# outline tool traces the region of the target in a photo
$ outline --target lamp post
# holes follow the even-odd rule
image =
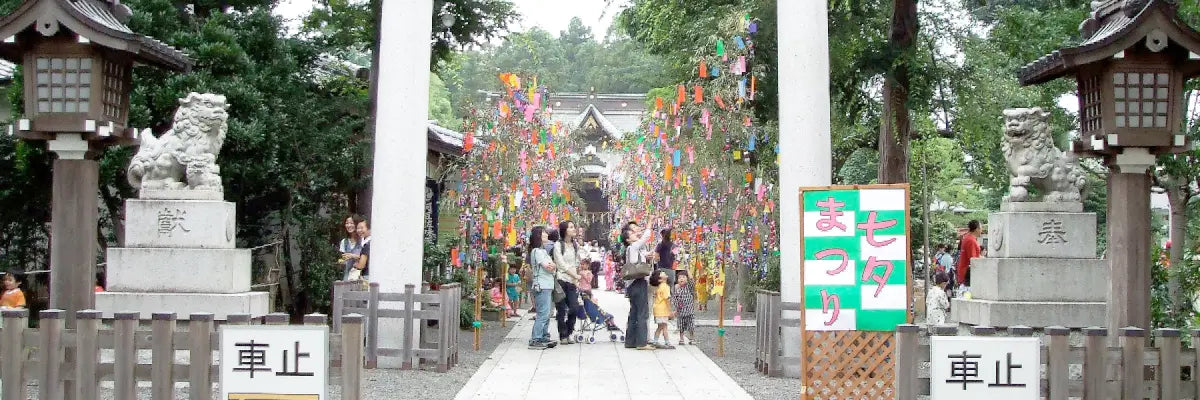
[[[93,288],[98,247],[96,237],[98,218],[98,157],[106,146],[137,144],[137,131],[127,127],[133,65],[144,64],[176,71],[188,71],[193,63],[183,53],[152,38],[133,33],[125,24],[132,14],[130,9],[115,0],[28,0],[10,14],[0,19],[0,58],[19,64],[23,70],[24,114],[7,132],[27,140],[46,141],[49,150],[54,152],[50,250],[51,287],[50,307],[67,310],[67,326],[73,326],[75,311],[93,308],[95,300]]]
[[[1150,320],[1150,173],[1158,155],[1186,151],[1190,145],[1183,133],[1184,113],[1184,82],[1200,74],[1200,34],[1180,19],[1177,13],[1178,0],[1107,0],[1092,2],[1092,12],[1080,27],[1084,41],[1077,46],[1060,49],[1024,67],[1019,74],[1022,85],[1040,84],[1062,77],[1074,77],[1078,84],[1081,137],[1072,143],[1073,152],[1102,159],[1110,171],[1108,178],[1108,253],[1110,276],[1107,325],[1113,338],[1118,328],[1132,326],[1149,330]]]

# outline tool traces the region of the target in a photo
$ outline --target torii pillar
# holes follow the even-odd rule
[[[423,250],[423,228],[424,190],[426,175],[429,75],[431,49],[428,39],[432,30],[433,0],[394,0],[382,3],[378,65],[374,66],[376,82],[374,149],[372,181],[373,200],[369,220],[372,236],[372,251],[369,258],[371,281],[379,283],[381,292],[403,292],[405,284],[414,284],[420,291]],[[398,320],[381,319],[379,340],[382,347],[399,348],[403,328]],[[380,368],[400,368],[402,360],[392,357],[380,358]],[[419,343],[420,329],[413,331],[412,343]]]
[[[828,40],[827,1],[777,1],[778,20],[789,22],[778,24],[778,80],[780,133],[779,138],[780,156],[779,175],[781,191],[780,202],[781,300],[784,309],[782,313],[783,371],[787,377],[802,377],[800,363],[802,340],[799,327],[801,292],[800,215],[799,188],[806,186],[822,186],[831,184],[832,155],[830,129],[830,74]]]

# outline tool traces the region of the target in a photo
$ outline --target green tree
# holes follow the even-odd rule
[[[285,253],[282,284],[288,285],[294,295],[282,302],[296,315],[327,307],[329,285],[340,270],[336,267],[330,237],[341,215],[328,216],[328,210],[343,210],[347,195],[362,184],[357,175],[363,159],[366,94],[364,83],[354,78],[317,79],[317,58],[326,51],[316,42],[284,36],[281,20],[269,13],[273,0],[254,0],[196,3],[192,13],[183,12],[182,5],[168,0],[131,0],[126,3],[135,11],[129,25],[134,31],[167,41],[193,58],[196,66],[190,74],[176,74],[145,67],[135,67],[130,112],[130,126],[149,126],[159,135],[170,125],[177,102],[190,91],[222,93],[229,99],[229,130],[220,157],[226,199],[237,203],[239,246],[248,247],[283,240]],[[117,231],[123,201],[135,194],[124,178],[124,169],[135,148],[115,148],[105,151],[101,161],[101,194],[104,200],[105,232]],[[16,169],[49,171],[49,157],[18,149]],[[0,10],[12,10],[17,0],[0,1]],[[19,83],[10,89],[14,95],[23,92]],[[30,211],[30,215],[48,215],[48,212]],[[20,196],[39,196],[38,190]],[[102,237],[104,244],[116,244]],[[37,174],[26,174],[32,180]]]
[[[502,35],[519,16],[512,2],[507,0],[434,0],[432,30],[430,37],[432,44],[431,70],[452,57],[456,49],[482,45]],[[307,32],[314,34],[321,45],[331,49],[347,49],[370,50],[378,47],[377,29],[379,12],[382,0],[319,0],[319,4],[304,20],[303,26]],[[453,17],[453,24],[447,28],[443,22],[443,16]]]

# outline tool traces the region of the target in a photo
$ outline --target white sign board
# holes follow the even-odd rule
[[[274,326],[252,325],[225,325],[220,328],[220,400],[327,400],[328,358],[328,326]]]
[[[1039,398],[1041,363],[1038,338],[1029,337],[976,337],[932,336],[931,341],[931,370],[930,383],[932,399],[963,399],[982,400],[995,399],[1006,400]]]

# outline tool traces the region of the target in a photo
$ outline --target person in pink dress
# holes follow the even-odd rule
[[[610,254],[605,257],[605,267],[604,271],[606,284],[606,291],[614,291],[614,263]]]

